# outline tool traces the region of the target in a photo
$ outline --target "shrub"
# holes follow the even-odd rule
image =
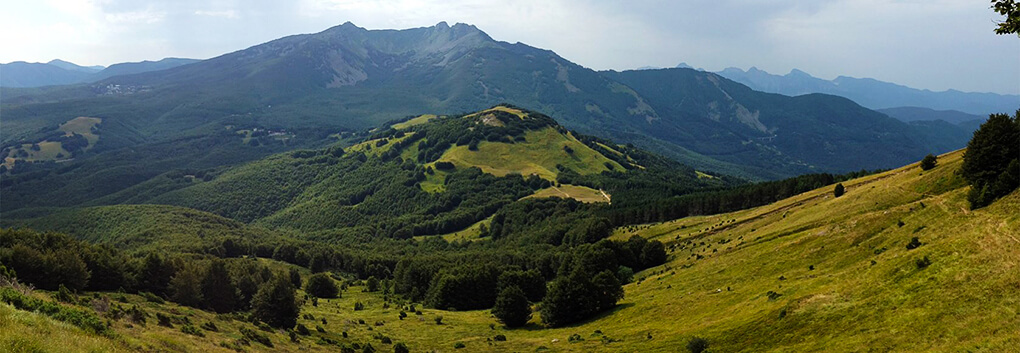
[[[274,347],[273,344],[267,335],[258,332],[244,327],[240,328],[240,332],[244,338],[248,340],[257,342],[271,348]]]
[[[396,343],[393,348],[394,348],[394,353],[408,353],[410,352],[406,345],[404,343],[400,342],[401,343]]]
[[[61,302],[72,303],[76,302],[74,294],[70,293],[72,292],[62,284],[60,284],[56,296],[55,294],[55,299]]]
[[[162,298],[150,292],[141,292],[140,294],[146,301],[158,304],[164,304],[165,302]]]
[[[517,286],[509,286],[502,291],[497,297],[495,305],[492,310],[493,315],[508,327],[519,327],[525,325],[531,317],[531,309],[527,299],[523,291]]]
[[[316,331],[321,333],[325,333],[326,332],[325,330],[322,326],[316,325]]]
[[[359,301],[354,304],[354,308],[352,308],[356,311],[364,310],[364,304]]]
[[[700,353],[704,352],[708,349],[709,345],[708,341],[703,338],[695,336],[688,341],[686,345],[687,350],[692,353]]]
[[[158,325],[167,327],[172,328],[173,328],[170,317],[162,313],[157,313],[156,315],[158,323]]]
[[[320,298],[336,298],[338,295],[339,289],[333,280],[325,273],[318,273],[308,278],[305,288],[306,292],[313,296]]]
[[[845,189],[842,183],[838,183],[835,187],[834,190],[834,197],[840,197],[845,194]]]
[[[443,318],[444,317],[440,315],[435,317],[434,320],[437,325],[442,325]]]
[[[919,237],[913,237],[910,242],[906,245],[906,249],[909,250],[915,249],[921,246],[923,244],[919,241]]]
[[[298,324],[296,327],[296,332],[301,335],[307,336],[311,334],[308,328],[303,324]]]
[[[294,295],[294,289],[288,279],[279,276],[260,288],[252,300],[253,313],[256,318],[274,327],[281,328],[287,328],[295,326],[300,311]]]
[[[379,290],[379,280],[374,276],[370,276],[366,281],[366,291],[369,292],[374,292]]]
[[[494,342],[495,341],[506,341],[507,339],[505,335],[499,334],[493,337]]]
[[[205,323],[201,325],[201,328],[207,330],[207,331],[218,332],[218,328],[214,323],[210,321]]]
[[[180,331],[186,334],[193,335],[199,337],[205,337],[205,334],[198,328],[190,324],[186,324],[186,325],[181,326]]]
[[[465,344],[461,342],[458,342],[454,344],[454,348],[457,349],[465,348],[466,346]]]
[[[920,163],[920,168],[924,171],[930,170],[936,167],[937,163],[937,157],[931,154],[928,154],[928,155],[924,157]]]
[[[455,165],[451,162],[440,161],[433,164],[435,165],[435,169],[444,171],[451,170],[455,169]]]
[[[109,327],[97,316],[92,312],[63,306],[56,303],[34,298],[19,292],[15,288],[5,287],[0,289],[0,302],[8,303],[17,309],[29,311],[35,311],[51,317],[56,320],[66,322],[70,324],[81,328],[88,332],[105,335],[110,333]]]
[[[922,269],[926,268],[932,264],[932,261],[926,256],[925,256],[921,259],[916,260],[915,265],[916,265],[918,269]]]

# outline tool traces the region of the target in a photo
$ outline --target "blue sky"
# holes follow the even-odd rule
[[[646,66],[671,67],[683,62],[715,72],[727,67],[755,67],[782,75],[795,67],[827,80],[838,76],[869,77],[919,88],[1020,94],[1020,36],[998,36],[992,32],[998,17],[984,0],[700,0],[668,1],[526,0],[504,1],[458,0],[298,0],[290,1],[188,0],[170,1],[148,0],[38,0],[34,1],[4,0],[0,14],[0,62],[18,61],[43,62],[58,58],[84,65],[107,65],[119,62],[153,60],[168,57],[209,58],[288,35],[317,32],[347,21],[371,29],[424,27],[443,21],[474,24],[498,40],[524,43],[553,51],[577,63],[595,69],[626,69]]]

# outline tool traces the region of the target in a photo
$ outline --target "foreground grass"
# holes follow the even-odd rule
[[[961,152],[940,156],[939,167],[924,173],[915,165],[846,182],[847,194],[834,199],[831,186],[805,193],[767,206],[722,215],[698,217],[618,229],[613,237],[622,238],[638,235],[664,241],[672,253],[668,264],[637,273],[635,282],[625,286],[626,296],[614,310],[582,324],[559,328],[543,328],[537,315],[524,329],[505,329],[486,311],[444,311],[424,309],[401,320],[398,313],[408,305],[377,292],[368,293],[359,285],[350,286],[339,299],[319,300],[317,307],[306,301],[301,313],[314,316],[298,320],[313,332],[291,343],[283,330],[266,333],[279,351],[337,351],[339,345],[370,344],[382,353],[394,349],[381,338],[406,344],[412,351],[455,351],[454,344],[464,344],[462,351],[604,351],[677,352],[695,335],[707,339],[713,352],[893,351],[978,352],[1014,351],[1020,344],[1020,298],[1015,295],[1020,278],[1020,191],[984,209],[969,212],[965,198],[968,189],[954,172],[959,168]],[[169,351],[216,351],[222,342],[237,342],[240,328],[254,325],[188,308],[146,303],[146,310],[189,317],[196,324],[212,320],[222,331],[199,338],[151,323],[143,327],[114,323],[118,337],[92,339],[136,350]],[[48,331],[18,322],[16,331],[4,330],[0,337],[31,339]],[[17,322],[14,311],[0,309],[0,323]],[[917,236],[923,245],[910,251],[904,246]],[[60,346],[39,339],[38,344],[46,350],[58,350]],[[253,342],[245,351],[272,350]],[[365,305],[365,310],[354,311],[356,301]],[[576,334],[584,340],[572,342],[567,338]],[[931,265],[917,266],[927,256]],[[506,342],[492,339],[504,334]]]

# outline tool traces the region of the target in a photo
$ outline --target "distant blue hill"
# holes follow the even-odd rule
[[[841,76],[831,81],[814,77],[807,73],[796,69],[785,75],[775,75],[752,67],[746,71],[736,68],[728,68],[719,72],[720,75],[759,91],[795,96],[812,93],[822,93],[843,96],[871,109],[882,109],[902,107],[920,107],[936,110],[954,110],[970,114],[983,115],[998,113],[1012,112],[1020,108],[1020,95],[1004,95],[992,93],[976,93],[951,90],[937,92],[912,88],[905,86],[868,78],[856,78]]]

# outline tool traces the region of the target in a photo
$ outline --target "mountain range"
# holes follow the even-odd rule
[[[108,67],[96,66],[81,66],[65,61],[56,59],[46,63],[31,63],[18,61],[0,65],[0,87],[36,87],[69,84],[98,81],[112,76],[162,70],[199,61],[195,59],[168,58],[157,61],[146,61],[114,64]]]
[[[736,68],[727,68],[717,73],[722,76],[745,85],[755,90],[794,96],[812,93],[820,93],[836,95],[848,98],[870,109],[884,109],[906,107],[918,107],[936,110],[953,110],[986,117],[993,113],[1010,113],[1020,108],[1020,96],[989,93],[978,93],[950,90],[937,92],[912,88],[905,86],[869,78],[857,78],[840,76],[832,80],[826,80],[815,77],[803,71],[796,69],[785,75],[775,75],[759,69],[752,67],[746,71]]]
[[[115,76],[91,83],[35,88],[3,88],[4,133],[1,140],[6,169],[18,172],[19,178],[6,178],[0,186],[5,195],[3,211],[26,207],[84,205],[118,198],[117,194],[150,182],[173,170],[213,170],[252,161],[282,151],[354,142],[385,122],[423,112],[452,115],[505,103],[545,112],[569,130],[647,149],[701,170],[753,180],[776,179],[802,174],[889,168],[964,146],[971,132],[952,124],[902,122],[835,95],[812,94],[795,97],[759,92],[713,73],[684,69],[598,72],[578,65],[548,50],[496,41],[474,26],[461,24],[399,30],[369,30],[347,23],[313,34],[289,36],[207,60],[162,70]]]

